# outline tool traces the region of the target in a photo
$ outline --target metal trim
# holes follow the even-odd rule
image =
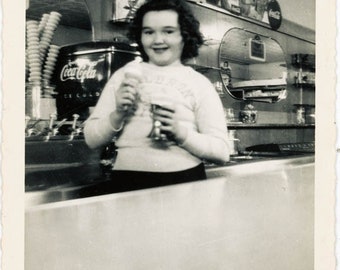
[[[137,55],[142,55],[138,52],[136,52],[127,50],[117,49],[113,46],[110,48],[96,49],[81,51],[70,53],[66,55],[69,56],[76,56],[80,55],[96,53],[109,52],[119,52],[132,54]]]

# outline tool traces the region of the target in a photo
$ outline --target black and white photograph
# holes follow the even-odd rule
[[[302,270],[335,269],[336,136],[335,131],[335,1],[327,1],[322,5],[313,0],[27,0],[17,6],[3,10],[3,19],[7,18],[16,9],[20,9],[18,27],[12,26],[13,35],[4,43],[2,59],[7,62],[6,48],[18,53],[17,62],[3,68],[3,162],[3,269],[46,270],[60,269],[75,270],[111,269],[124,270],[274,270]],[[15,188],[13,196],[6,192],[6,187]],[[14,229],[14,237],[5,233]],[[6,251],[8,241],[14,246]],[[12,33],[4,26],[4,34]],[[12,221],[15,226],[5,226]],[[11,239],[18,241],[17,247]]]

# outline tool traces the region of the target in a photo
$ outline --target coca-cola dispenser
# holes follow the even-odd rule
[[[114,71],[131,61],[140,56],[140,54],[135,47],[125,43],[112,42],[108,41],[96,41],[70,45],[65,46],[60,49],[59,55],[54,74],[53,81],[56,87],[57,96],[56,99],[57,112],[59,120],[66,118],[72,121],[72,117],[75,113],[80,115],[79,120],[86,120],[89,115],[89,107],[95,106],[102,91],[106,83]]]

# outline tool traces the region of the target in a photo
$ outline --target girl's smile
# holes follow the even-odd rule
[[[144,15],[143,22],[141,40],[144,50],[149,59],[149,62],[159,66],[176,65],[181,65],[181,56],[184,44],[178,20],[178,15],[175,11],[169,10],[163,10],[161,11],[152,11],[148,12]]]

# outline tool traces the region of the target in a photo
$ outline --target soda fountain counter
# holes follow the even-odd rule
[[[76,121],[62,121],[52,126],[53,117],[49,125],[54,127],[38,134],[27,136],[25,146],[25,185],[26,207],[53,202],[101,195],[113,192],[103,188],[106,182],[111,180],[110,173],[114,165],[115,147],[113,142],[102,149],[92,150],[86,145],[81,129],[82,124]],[[261,170],[265,173],[270,164],[279,164],[278,168],[297,164],[314,163],[314,142],[304,142],[303,143],[259,144],[243,148],[242,151],[235,151],[229,162],[219,165],[205,162],[208,179],[222,176],[228,178],[239,170],[244,170],[238,166],[246,166],[250,169]],[[61,130],[64,124],[66,126],[65,130],[73,130],[69,135],[63,135]],[[29,129],[25,132],[29,134],[36,132]]]
[[[98,196],[37,205],[27,204],[25,215],[25,270],[54,269],[193,269],[197,270],[216,269],[260,270],[264,269],[289,270],[313,269],[314,223],[314,157],[310,155],[299,156],[244,162],[208,169],[209,180],[163,187]],[[67,187],[58,191],[67,195]],[[80,170],[79,178],[86,177]]]

